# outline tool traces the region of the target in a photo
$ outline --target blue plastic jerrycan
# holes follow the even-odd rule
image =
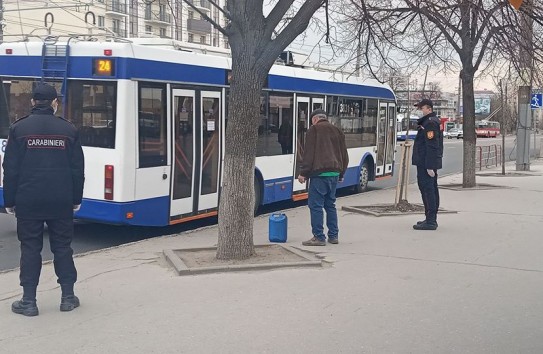
[[[283,243],[287,241],[287,236],[288,220],[286,215],[282,213],[277,214],[275,213],[270,215],[269,220],[269,241],[274,242]]]

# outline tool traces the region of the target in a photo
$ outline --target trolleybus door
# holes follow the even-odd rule
[[[377,160],[376,167],[376,176],[380,176],[387,175],[392,173],[396,139],[395,138],[395,121],[396,117],[395,112],[395,104],[389,103],[381,102],[379,107],[378,128],[377,153],[376,160]]]
[[[212,92],[208,92],[202,91],[200,101],[201,112],[200,113],[200,126],[201,126],[199,150],[199,187],[198,211],[210,209],[218,207],[218,198],[221,158],[220,149],[222,145],[222,118],[223,114],[221,100],[221,93],[216,91]]]
[[[396,124],[396,105],[393,103],[387,103],[387,110],[388,111],[387,118],[387,135],[386,144],[385,165],[385,169],[384,174],[392,174],[393,170],[394,159],[396,143],[395,122]]]
[[[377,148],[376,155],[376,176],[383,176],[385,172],[385,166],[386,144],[388,128],[387,111],[387,103],[380,103],[379,109],[378,124]]]
[[[306,187],[307,183],[299,183],[297,179],[299,172],[300,164],[304,149],[306,132],[309,127],[309,116],[310,98],[297,96],[296,99],[296,109],[295,107],[296,115],[296,125],[295,123],[296,131],[295,158],[294,171],[293,194],[302,191],[306,191]]]
[[[312,101],[312,110],[310,111],[313,111],[317,109],[323,109],[324,111],[324,99],[322,98],[313,98]]]
[[[187,90],[174,89],[172,97],[172,115],[173,125],[172,129],[173,133],[172,180],[172,186],[170,216],[192,213],[194,209],[195,169],[196,153],[195,148],[196,134],[195,126],[196,121],[195,112],[195,91]]]
[[[202,91],[198,96],[196,91],[173,89],[173,96],[172,115],[174,127],[173,170],[172,189],[171,216],[175,216],[218,208],[218,195],[221,157],[220,150],[222,143],[222,121],[223,111],[220,92],[210,92]]]

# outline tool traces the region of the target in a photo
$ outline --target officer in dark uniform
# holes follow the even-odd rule
[[[41,251],[43,244],[44,222],[48,227],[50,244],[54,257],[54,268],[62,291],[60,311],[70,311],[79,306],[79,299],[75,296],[73,287],[77,277],[76,269],[73,261],[71,243],[73,235],[73,212],[79,209],[82,199],[84,180],[84,157],[77,130],[72,123],[54,115],[58,106],[57,93],[53,86],[38,83],[33,92],[31,114],[18,120],[11,125],[3,163],[4,173],[4,204],[7,212],[17,216],[17,232],[21,245],[20,274],[20,284],[23,288],[23,298],[12,303],[12,311],[26,316],[35,316],[39,314],[36,302],[36,292],[42,265]]]
[[[438,226],[437,221],[437,214],[439,206],[439,193],[437,181],[437,170],[442,168],[443,144],[443,135],[440,129],[440,122],[433,110],[433,102],[428,99],[424,99],[414,105],[423,112],[423,116],[417,120],[418,130],[413,147],[412,164],[417,166],[417,180],[424,204],[426,219],[418,222],[412,227],[417,230],[436,230]]]

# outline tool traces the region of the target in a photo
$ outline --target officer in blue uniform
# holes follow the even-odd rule
[[[443,135],[440,129],[440,122],[433,110],[433,104],[431,100],[427,99],[423,99],[414,105],[423,112],[423,116],[417,120],[418,130],[413,147],[412,164],[417,166],[417,180],[424,204],[426,219],[418,222],[412,227],[417,230],[436,230],[438,226],[437,221],[437,214],[440,201],[437,180],[438,176],[436,171],[442,168],[443,144]]]
[[[70,311],[79,306],[79,300],[74,294],[74,284],[77,278],[77,272],[73,261],[71,243],[73,235],[73,215],[82,202],[84,179],[84,159],[77,129],[68,121],[54,115],[58,106],[57,93],[54,87],[46,84],[38,84],[33,91],[31,114],[18,120],[11,125],[3,163],[4,173],[3,195],[6,212],[16,215],[18,238],[21,244],[20,275],[20,284],[23,288],[23,298],[12,303],[12,311],[26,316],[35,316],[39,314],[36,302],[36,292],[42,265],[41,251],[43,244],[44,222],[48,227],[50,244],[54,257],[54,268],[62,291],[60,311]]]

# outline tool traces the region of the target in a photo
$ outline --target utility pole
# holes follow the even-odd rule
[[[356,67],[355,66],[356,75],[357,77],[361,77],[361,73],[360,69],[361,63],[361,42],[360,35],[359,33],[358,40],[357,48]]]
[[[427,78],[429,67],[429,65],[427,65],[427,67],[424,80],[423,86],[421,94],[421,98],[425,98],[425,90]],[[430,98],[429,96],[428,98]]]
[[[504,100],[504,92],[502,80],[500,78],[499,86],[500,84],[500,97],[502,109],[501,110],[501,116],[500,133],[502,137],[501,161],[502,163],[502,175],[505,175],[505,121],[506,109],[509,110],[506,107],[506,104]]]
[[[458,89],[457,100],[457,105],[456,124],[459,124],[460,117],[460,113],[462,94],[461,92],[462,88],[462,84],[460,74],[459,77]]]
[[[520,62],[522,86],[519,86],[518,95],[518,104],[519,118],[517,126],[517,148],[516,171],[530,171],[530,147],[531,117],[531,94],[533,54],[532,42],[533,36],[533,20],[523,12],[520,14],[522,41],[520,48]],[[530,9],[534,0],[512,1],[513,6],[518,9],[521,6]],[[518,7],[514,4],[518,2]]]
[[[3,15],[4,16],[3,0],[0,0],[0,44],[3,43],[3,37],[4,19]]]
[[[533,142],[533,156],[535,160],[538,156],[537,149],[537,142],[536,144],[537,136],[537,118],[535,114],[534,110],[530,109],[532,121],[532,128],[534,141]]]

